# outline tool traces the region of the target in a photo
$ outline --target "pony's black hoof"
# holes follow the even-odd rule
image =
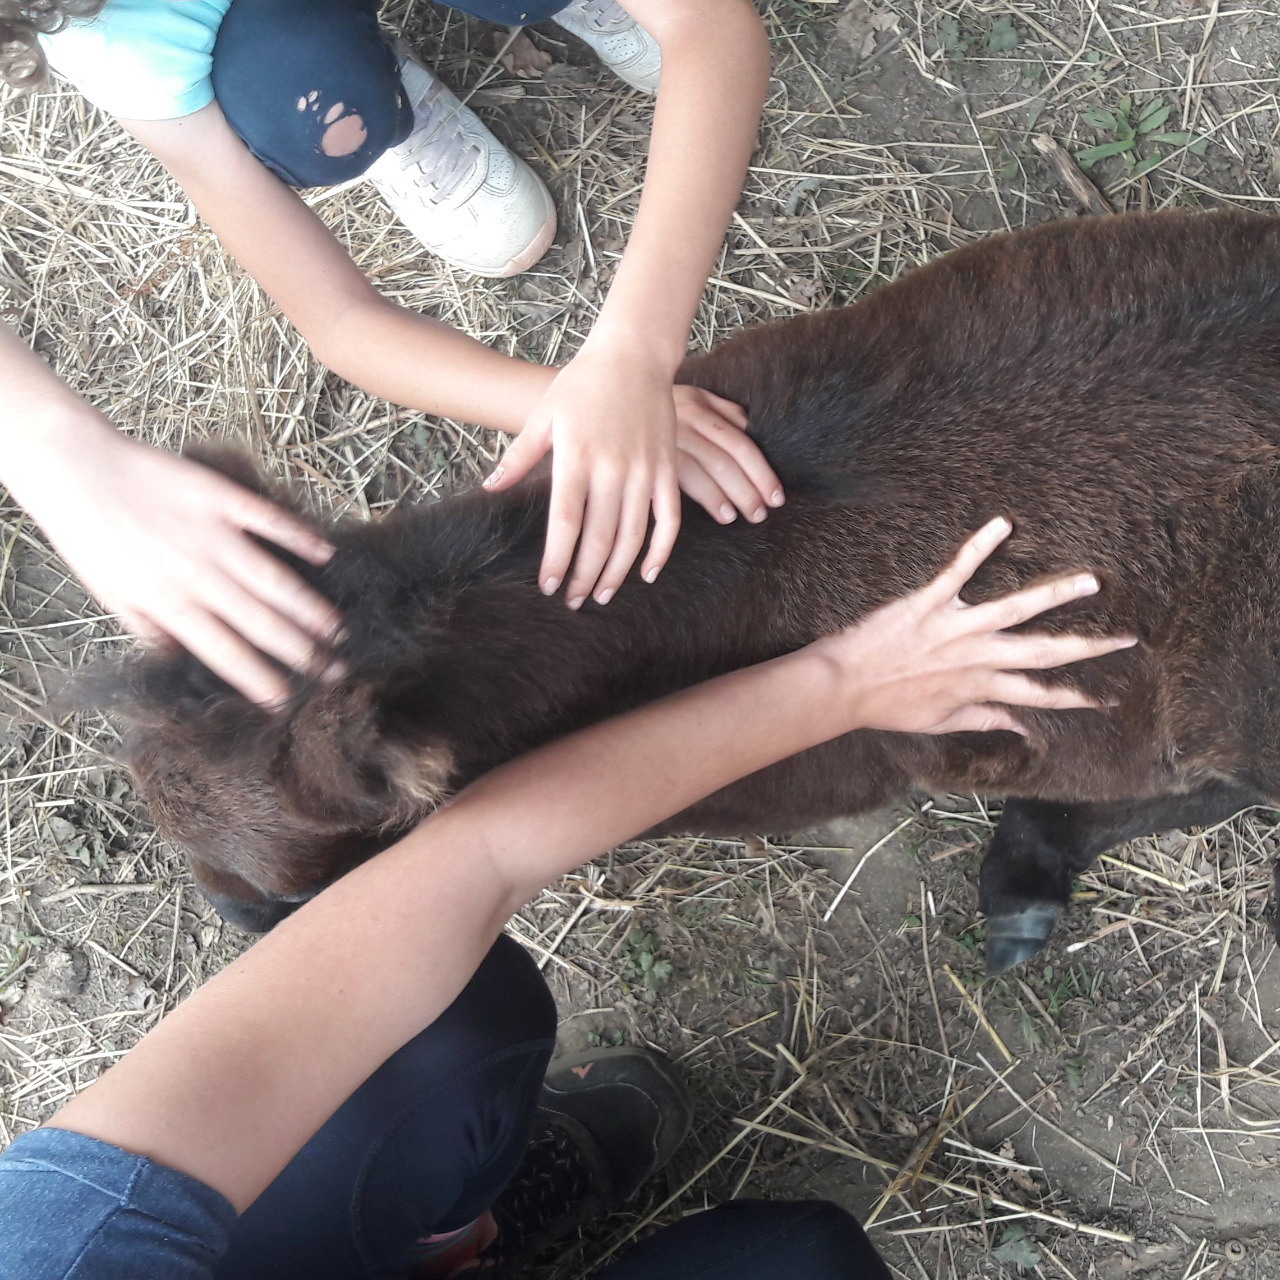
[[[986,948],[987,976],[999,976],[1033,956],[1041,950],[1051,935],[1060,914],[1060,908],[1052,905],[1038,905],[1014,914],[990,917],[986,921],[987,935]]]

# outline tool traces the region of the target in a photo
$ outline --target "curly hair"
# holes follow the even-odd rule
[[[43,81],[47,72],[47,60],[38,42],[39,35],[59,32],[70,20],[95,16],[103,7],[107,0],[0,0],[0,80],[19,90],[31,90]]]

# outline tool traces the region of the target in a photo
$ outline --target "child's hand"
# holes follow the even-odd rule
[[[296,517],[207,467],[105,430],[87,435],[79,448],[65,450],[45,465],[39,485],[25,484],[22,499],[56,548],[91,593],[140,639],[153,644],[180,644],[248,698],[263,704],[280,703],[289,693],[287,680],[261,655],[268,654],[297,671],[320,676],[331,663],[326,653],[341,625],[334,607],[248,535],[257,535],[316,565],[326,563],[334,549]]]
[[[1135,638],[1008,633],[1007,629],[1052,608],[1097,592],[1098,581],[1088,573],[1067,574],[992,602],[967,606],[958,595],[975,571],[1011,531],[1003,517],[989,523],[966,542],[952,563],[924,588],[883,607],[850,628],[815,642],[810,651],[828,655],[853,684],[851,724],[893,731],[938,734],[966,731],[1006,730],[1026,734],[1006,705],[1046,708],[1093,708],[1100,704],[1069,687],[1041,684],[1020,672],[1060,667],[1135,645]]]
[[[677,474],[681,490],[720,523],[731,522],[739,512],[751,522],[763,521],[769,508],[781,506],[785,499],[780,482],[756,443],[746,435],[747,413],[742,407],[700,388],[676,384],[674,394],[677,422]]]
[[[506,489],[526,476],[549,449],[553,449],[552,489],[547,542],[538,580],[544,592],[552,595],[563,581],[576,547],[579,553],[565,593],[570,607],[578,609],[590,593],[603,605],[615,594],[642,549],[652,509],[655,527],[641,571],[646,581],[653,583],[668,559],[680,527],[680,488],[723,524],[739,513],[756,522],[784,500],[781,484],[756,444],[745,434],[746,415],[741,407],[702,389],[673,384],[660,364],[584,350],[558,374],[523,430],[484,485],[492,491]]]
[[[655,361],[585,348],[560,372],[485,485],[492,490],[504,489],[526,476],[549,449],[553,449],[551,501],[546,545],[539,576],[541,590],[552,595],[564,580],[577,546],[577,557],[565,592],[569,607],[577,610],[591,593],[601,605],[611,599],[644,546],[651,509],[656,523],[642,567],[642,576],[651,583],[667,560],[679,530],[681,515],[676,463],[676,420],[670,371]]]

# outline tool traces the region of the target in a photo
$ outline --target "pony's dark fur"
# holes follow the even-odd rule
[[[1014,518],[1015,534],[973,581],[970,598],[988,598],[1053,572],[1091,567],[1104,590],[1035,623],[1038,628],[1137,633],[1141,646],[1070,672],[1070,679],[1119,704],[1111,712],[1028,713],[1029,739],[1002,732],[940,738],[858,731],[722,790],[666,824],[666,830],[777,831],[882,803],[911,787],[1016,795],[984,872],[984,908],[998,913],[1065,901],[1070,873],[1125,831],[1200,820],[1280,792],[1280,220],[1223,211],[1061,223],[987,240],[952,253],[852,306],[742,333],[686,367],[683,378],[746,406],[755,436],[787,486],[788,503],[760,525],[717,526],[688,502],[676,553],[654,587],[633,577],[610,605],[573,614],[535,585],[548,499],[545,481],[497,498],[477,492],[328,531],[340,549],[328,567],[303,571],[342,610],[351,636],[341,651],[351,673],[337,688],[301,687],[286,714],[271,716],[234,695],[191,659],[141,658],[116,702],[128,721],[127,753],[160,829],[189,853],[198,879],[224,901],[304,896],[370,854],[482,771],[564,732],[715,674],[793,649],[931,578],[969,532],[999,512]]]

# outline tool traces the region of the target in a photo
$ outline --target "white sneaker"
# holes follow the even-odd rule
[[[573,0],[568,6],[552,16],[551,20],[590,46],[602,62],[633,87],[650,94],[657,93],[661,67],[660,45],[614,0]]]
[[[470,110],[413,57],[406,57],[401,66],[402,81],[414,111],[414,129],[406,140],[380,157],[366,173],[394,211],[429,251],[468,271],[493,278],[513,275],[528,269],[545,253],[556,233],[556,210],[548,190],[528,166],[503,146]]]

